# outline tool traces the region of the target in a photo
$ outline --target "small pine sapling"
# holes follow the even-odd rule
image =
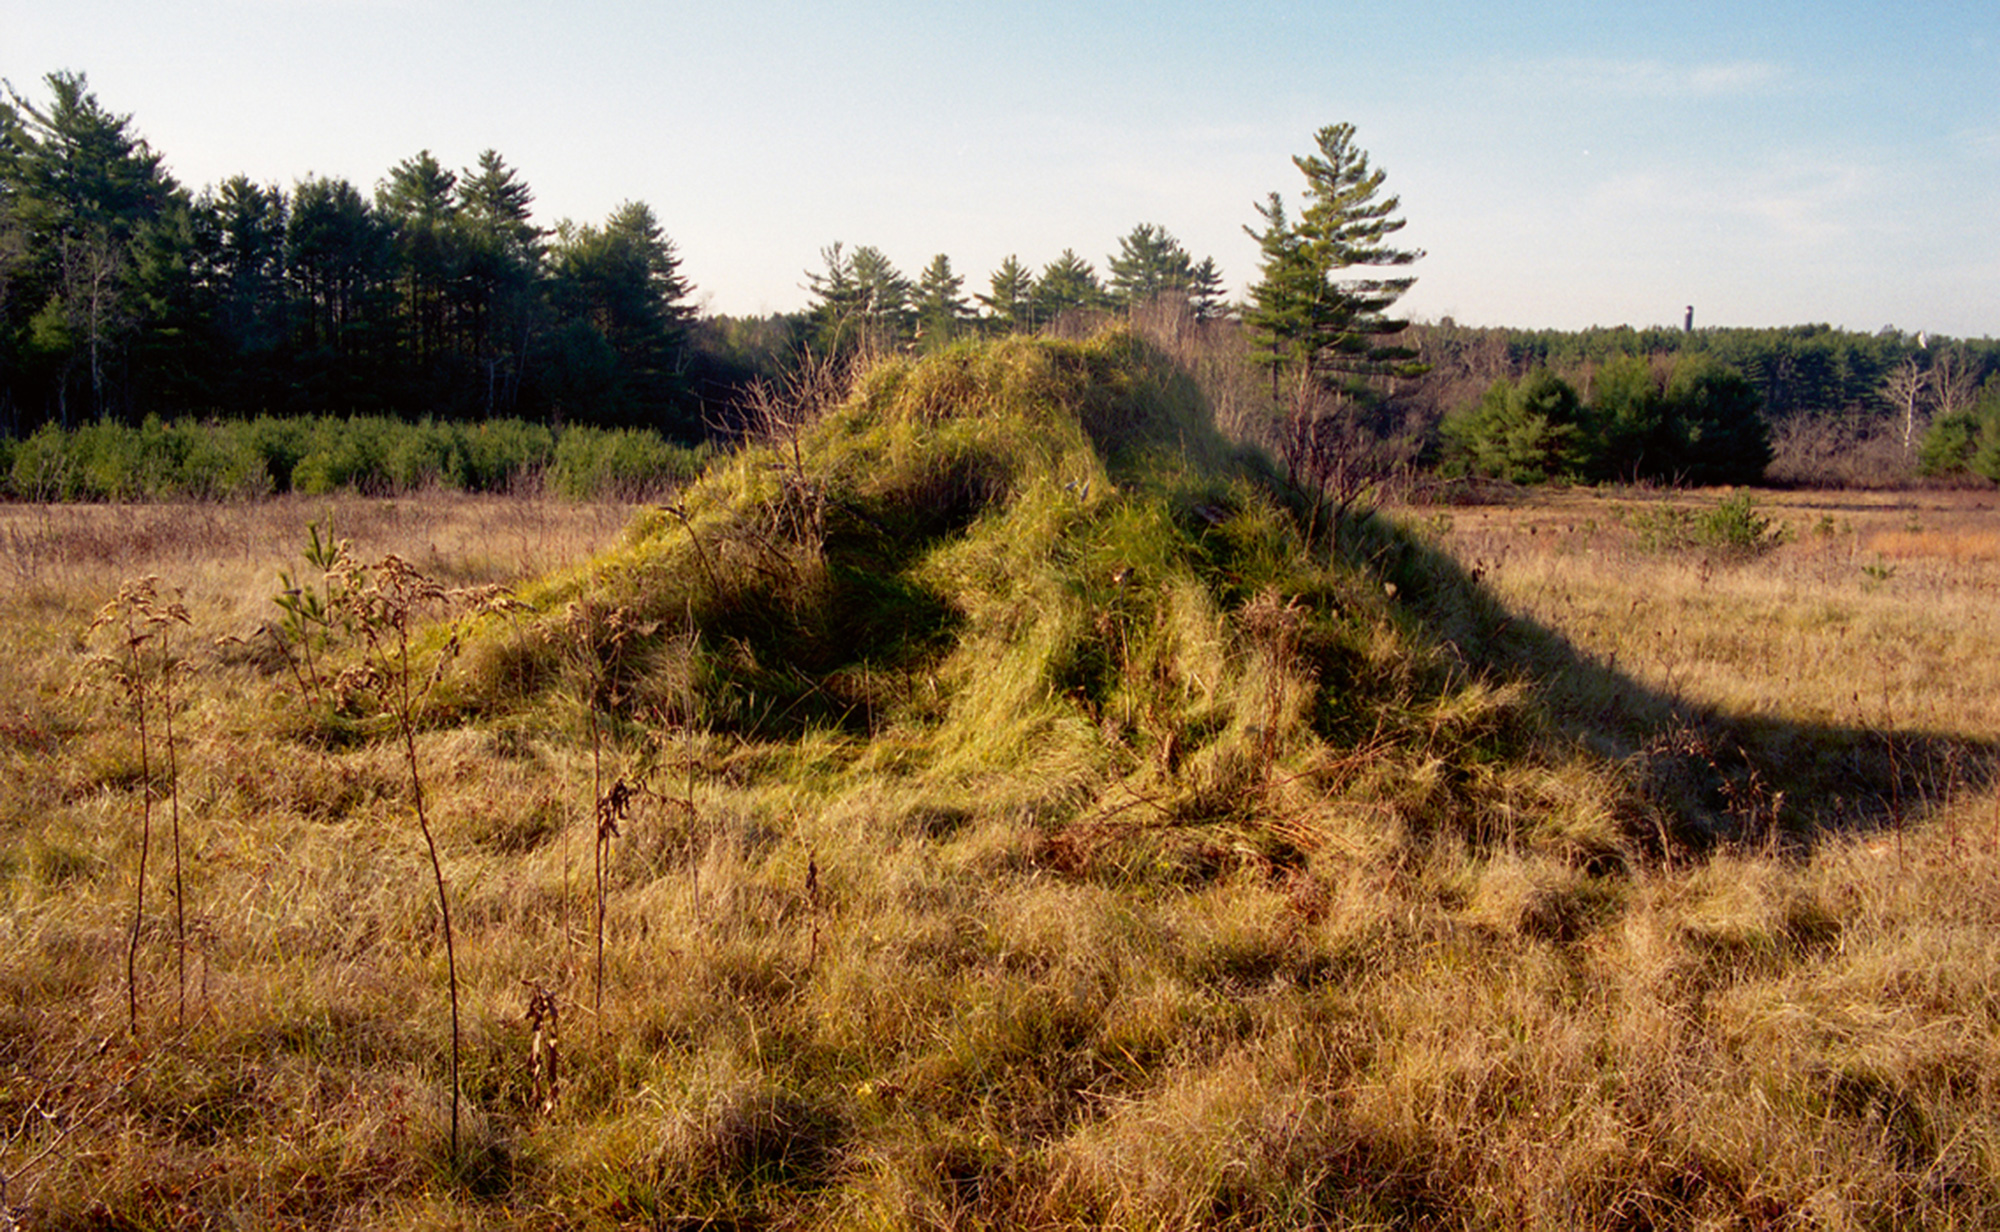
[[[349,632],[335,572],[348,546],[334,539],[330,513],[323,529],[317,521],[308,524],[308,542],[301,555],[306,564],[319,572],[318,580],[297,577],[283,568],[278,573],[281,590],[273,598],[282,615],[273,631],[302,698],[309,705],[329,707],[331,681],[323,665],[329,648],[341,634]]]

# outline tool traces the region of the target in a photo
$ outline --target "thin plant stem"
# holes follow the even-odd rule
[[[105,671],[131,711],[140,753],[141,843],[134,889],[133,916],[126,957],[128,1028],[135,1037],[138,1030],[138,952],[143,935],[147,875],[149,871],[154,792],[152,752],[154,709],[162,707],[167,743],[167,768],[174,795],[174,842],[177,943],[179,953],[180,1019],[185,1022],[185,915],[179,904],[182,888],[177,790],[172,781],[177,769],[173,746],[171,674],[175,669],[170,649],[170,628],[173,621],[187,622],[187,613],[178,601],[159,603],[157,578],[151,576],[123,585],[114,601],[101,610],[86,636],[108,627],[117,638],[114,649],[91,660]],[[157,646],[150,655],[146,644],[157,638]]]
[[[142,814],[141,845],[135,887],[133,917],[127,957],[128,1013],[130,1034],[137,1035],[138,1003],[136,968],[143,921],[143,909],[150,844],[152,805],[152,788],[149,749],[148,709],[145,688],[139,673],[136,639],[132,645],[133,694],[140,745]]]
[[[593,1009],[601,1013],[604,965],[605,887],[603,865],[605,839],[604,798],[601,769],[601,739],[594,679],[588,704],[592,746],[594,821],[595,943]]]
[[[453,924],[448,890],[435,831],[431,825],[416,740],[418,706],[443,673],[445,663],[458,647],[455,638],[446,648],[434,674],[421,686],[414,681],[410,627],[425,604],[451,605],[456,599],[397,557],[389,556],[371,568],[355,565],[343,550],[334,570],[341,576],[335,589],[364,642],[367,663],[359,686],[375,690],[384,716],[394,724],[401,741],[411,783],[413,807],[430,862],[447,959],[447,986],[451,1023],[450,1075],[451,1093],[451,1159],[460,1162],[462,1025]]]
[[[171,815],[177,971],[177,1027],[184,1030],[187,992],[185,904],[176,748],[173,724],[173,701],[171,677],[174,668],[171,656],[165,656],[162,668],[162,708]],[[167,648],[166,633],[163,625],[161,649],[164,657]]]
[[[430,860],[440,912],[447,960],[448,988],[452,1033],[450,1076],[452,1103],[451,1132],[451,1156],[455,1162],[460,1158],[460,1062],[461,1040],[460,1008],[451,910],[439,850],[429,821],[415,740],[414,697],[410,681],[408,612],[397,612],[395,627],[398,637],[399,662],[395,677],[396,709],[412,784],[414,807]]]
[[[573,953],[575,940],[570,923],[572,890],[571,879],[573,862],[571,840],[573,821],[567,802],[563,814],[562,837],[562,860],[563,882],[560,923],[564,949],[564,975],[573,972]]]

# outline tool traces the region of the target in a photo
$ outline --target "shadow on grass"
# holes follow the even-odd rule
[[[1412,532],[1372,513],[1346,518],[1337,531],[1338,548],[1370,566],[1431,636],[1452,649],[1466,672],[1529,685],[1556,729],[1626,767],[1636,788],[1679,820],[1674,833],[1639,837],[1701,850],[1724,843],[1773,841],[1807,849],[1828,834],[1901,827],[1922,818],[1953,797],[1992,788],[2000,771],[2000,742],[1931,732],[1728,716],[1641,683],[1575,645],[1557,630],[1503,606],[1459,562]]]

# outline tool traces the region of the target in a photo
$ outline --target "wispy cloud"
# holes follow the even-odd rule
[[[1787,74],[1783,66],[1759,59],[1687,65],[1652,59],[1559,58],[1504,68],[1501,72],[1510,88],[1535,93],[1642,99],[1708,99],[1746,96],[1767,92],[1783,82]]]
[[[1718,97],[1760,93],[1780,83],[1785,74],[1781,66],[1761,61],[1742,61],[1727,63],[1701,65],[1684,71],[1676,84],[1681,91],[1699,97]]]
[[[1989,159],[2000,158],[2000,125],[1962,129],[1953,133],[1955,143],[1975,157]]]
[[[1823,244],[1845,240],[1862,227],[1859,215],[1865,210],[1875,178],[1864,166],[1834,165],[1779,170],[1757,177],[1732,207],[1739,215],[1765,223],[1779,238],[1807,244]]]
[[[1734,235],[1743,240],[1809,247],[1837,244],[1868,228],[1863,221],[1881,180],[1879,174],[1864,164],[1827,161],[1784,162],[1734,176],[1718,175],[1712,167],[1697,175],[1654,170],[1603,180],[1586,197],[1591,210],[1602,217],[1622,219],[1627,227],[1688,227]]]

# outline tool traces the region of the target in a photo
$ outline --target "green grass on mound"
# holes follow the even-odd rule
[[[834,749],[847,774],[825,780],[824,791],[849,790],[856,774],[886,774],[920,793],[1002,792],[1045,817],[1054,844],[1083,864],[1291,858],[1331,843],[1373,845],[1388,831],[1420,837],[1441,829],[1479,843],[1550,844],[1594,859],[1624,850],[1635,802],[1618,798],[1601,766],[1555,739],[1530,689],[1470,660],[1495,621],[1470,584],[1381,525],[1335,523],[1286,488],[1264,459],[1221,438],[1192,382],[1133,334],[1115,332],[1081,343],[1015,338],[872,368],[842,406],[789,437],[744,450],[635,523],[620,549],[523,595],[544,618],[489,627],[451,703],[491,714],[548,714],[540,699],[565,687],[559,618],[594,628],[587,654],[622,722],[661,728],[691,727],[779,749],[796,740]]]

